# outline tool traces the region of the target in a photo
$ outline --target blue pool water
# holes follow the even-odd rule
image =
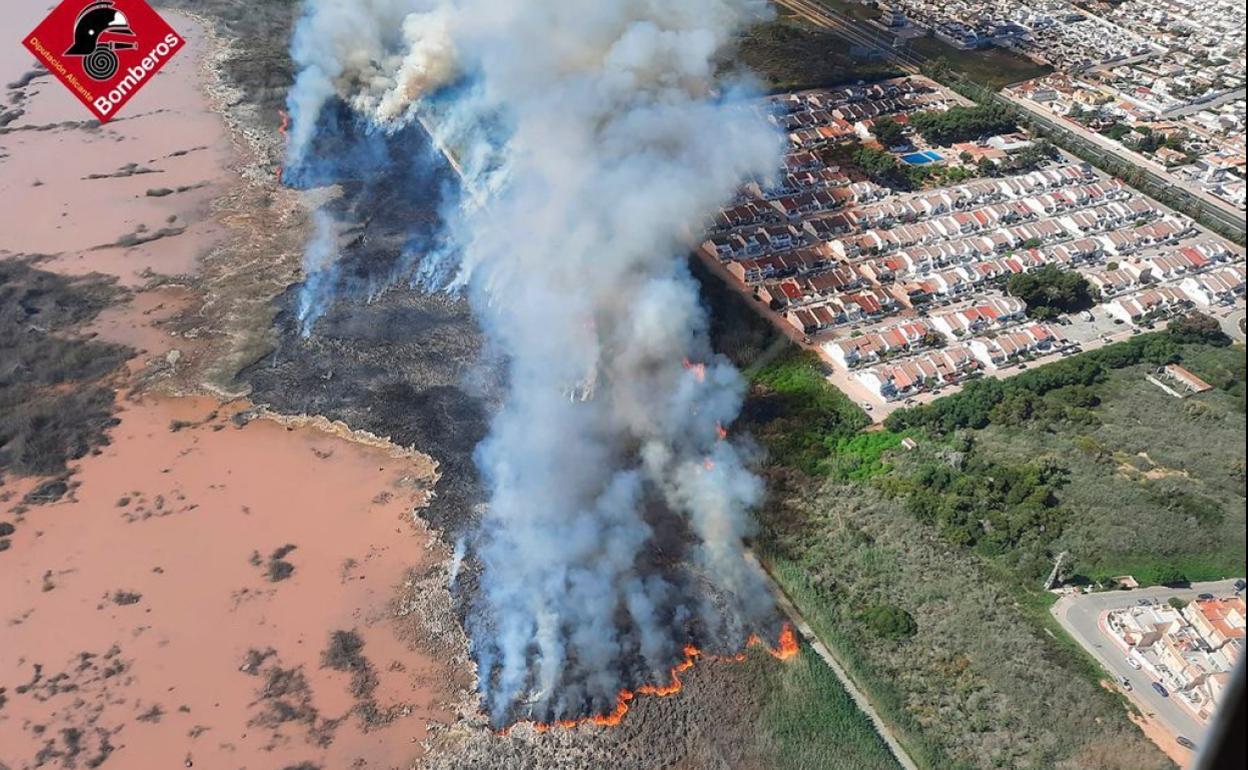
[[[916,152],[901,156],[901,160],[912,165],[923,165],[931,163],[943,161],[943,157],[934,151],[930,150]]]

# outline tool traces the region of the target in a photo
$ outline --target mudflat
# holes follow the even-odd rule
[[[6,525],[0,572],[0,768],[46,767],[407,768],[422,753],[430,726],[451,721],[449,705],[466,684],[462,658],[431,652],[416,604],[445,589],[445,551],[413,512],[426,505],[439,471],[429,458],[320,419],[281,420],[245,401],[211,398],[176,376],[204,353],[207,343],[174,322],[208,301],[193,280],[204,261],[229,235],[216,202],[240,183],[237,142],[201,87],[212,39],[191,16],[168,15],[190,44],[113,121],[102,126],[17,46],[0,47],[0,83],[8,84],[0,157],[0,259],[18,260],[38,271],[113,284],[119,300],[65,335],[127,346],[134,351],[128,365],[104,380],[116,391],[113,425],[105,443],[68,459],[66,471],[53,479],[0,475],[0,524]],[[22,1],[12,12],[18,27],[33,26],[44,5]]]

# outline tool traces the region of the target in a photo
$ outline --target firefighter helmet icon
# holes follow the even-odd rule
[[[117,72],[120,65],[116,51],[137,49],[136,43],[114,40],[113,37],[136,37],[125,14],[115,7],[115,0],[98,0],[91,3],[78,14],[74,26],[74,44],[64,55],[83,58],[83,68],[88,76],[99,82],[109,81]]]

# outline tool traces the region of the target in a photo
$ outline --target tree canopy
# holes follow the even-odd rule
[[[956,106],[944,111],[933,111],[921,112],[911,116],[910,125],[928,141],[935,144],[943,145],[1016,131],[1018,127],[1015,117],[1009,109],[995,102],[971,107]]]
[[[1092,308],[1099,299],[1097,290],[1077,271],[1065,271],[1054,265],[1046,265],[1041,269],[1012,276],[1007,283],[1007,292],[1027,304],[1029,317],[1038,318],[1052,318],[1063,312],[1075,312]]]
[[[884,148],[903,145],[907,142],[902,126],[896,122],[893,118],[885,116],[875,120],[871,132]]]

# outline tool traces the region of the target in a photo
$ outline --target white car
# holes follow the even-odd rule
[[[1136,670],[1140,670],[1142,667],[1139,661],[1132,657],[1127,657],[1126,660],[1129,666]]]

